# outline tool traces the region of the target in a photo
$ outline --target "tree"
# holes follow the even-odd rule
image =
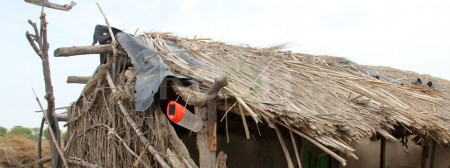
[[[21,136],[26,138],[31,139],[33,138],[31,129],[25,127],[19,126],[15,126],[12,128],[11,129],[8,134],[13,135]]]
[[[36,127],[34,128],[29,129],[32,131],[32,140],[37,141],[38,141],[39,137],[39,132],[40,128]]]
[[[8,130],[5,128],[1,126],[0,127],[0,136],[2,136],[6,135]]]

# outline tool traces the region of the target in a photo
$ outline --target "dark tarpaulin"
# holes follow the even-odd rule
[[[135,87],[136,91],[136,111],[144,111],[150,107],[153,102],[154,96],[157,93],[160,86],[165,77],[170,76],[174,76],[171,72],[169,67],[165,64],[160,56],[157,52],[150,48],[141,40],[134,36],[124,33],[118,33],[117,36],[118,41],[122,47],[127,53],[130,58],[132,63],[135,68],[136,78],[137,78]]]

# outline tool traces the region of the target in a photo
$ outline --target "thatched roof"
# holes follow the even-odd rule
[[[447,92],[443,92],[423,85],[418,86],[410,84],[411,78],[417,78],[416,75],[407,75],[409,78],[401,78],[402,71],[379,71],[391,77],[378,79],[370,75],[367,68],[342,58],[300,54],[277,50],[278,48],[264,48],[260,49],[243,46],[236,46],[207,40],[182,38],[163,33],[146,33],[144,41],[152,48],[159,52],[166,64],[168,64],[174,73],[194,78],[204,84],[204,90],[212,84],[214,78],[222,75],[227,76],[229,86],[223,91],[231,97],[244,99],[244,105],[251,107],[247,110],[257,120],[264,118],[299,131],[321,143],[352,156],[354,149],[349,145],[354,141],[358,142],[365,138],[369,138],[377,134],[393,140],[394,127],[398,126],[403,127],[411,133],[434,139],[439,142],[444,143],[450,142],[450,107],[448,91],[448,81],[442,80],[435,80],[439,85],[443,85]],[[182,49],[170,48],[165,42],[170,41],[177,43]],[[186,52],[194,58],[186,59],[179,55]],[[201,63],[192,63],[193,59]]]
[[[233,105],[243,107],[238,109],[257,122],[264,122],[271,126],[278,125],[294,132],[317,145],[345,164],[345,160],[323,147],[323,145],[356,158],[351,143],[379,135],[391,140],[408,135],[414,135],[417,142],[433,139],[440,143],[450,143],[450,104],[449,81],[402,71],[385,68],[362,66],[343,58],[324,56],[317,56],[281,51],[280,47],[264,48],[254,48],[246,46],[236,46],[204,39],[190,39],[174,36],[167,33],[147,33],[141,36],[146,45],[156,51],[173,74],[187,77],[199,81],[201,92],[205,93],[212,85],[216,77],[227,76],[228,86],[223,89],[220,97],[228,100],[225,106],[234,111]],[[87,84],[80,99],[71,106],[68,117],[68,145],[66,153],[68,157],[77,157],[102,165],[120,165],[127,166],[138,163],[132,161],[137,158],[145,167],[157,164],[151,159],[160,155],[172,165],[180,161],[185,165],[196,166],[168,120],[162,114],[159,102],[155,102],[144,112],[136,112],[135,102],[135,71],[139,71],[140,67],[128,68],[126,53],[120,47],[107,55],[111,60],[101,66]],[[432,81],[436,87],[431,88],[423,84],[419,85],[410,84],[419,77],[425,82]],[[136,153],[146,147],[153,156],[140,157]],[[108,150],[117,151],[117,161],[112,161]],[[137,123],[132,124],[131,119]]]

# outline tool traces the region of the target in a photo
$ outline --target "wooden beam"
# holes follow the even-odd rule
[[[73,1],[72,0],[70,4],[61,5],[49,2],[47,1],[49,0],[25,0],[25,2],[40,6],[49,8],[54,9],[65,11],[68,11],[72,9],[77,3],[76,3]]]
[[[67,81],[65,82],[70,83],[86,84],[87,84],[91,77],[92,76],[68,76]]]
[[[386,139],[383,137],[381,137],[380,153],[380,168],[385,168],[385,159],[386,143]]]
[[[54,56],[57,57],[63,57],[80,55],[93,54],[99,54],[110,53],[113,51],[112,46],[111,44],[104,44],[102,45],[81,46],[65,47],[57,48],[54,52]]]
[[[185,102],[186,100],[188,104],[194,106],[204,106],[206,102],[207,98],[207,95],[199,91],[195,91],[186,87],[181,86],[181,84],[174,83],[172,86],[172,88]],[[189,100],[188,98],[189,96]]]
[[[172,86],[173,91],[175,91],[185,102],[186,100],[188,104],[192,106],[202,106],[206,105],[207,99],[208,99],[208,95],[199,91],[194,91],[190,88],[182,86],[180,83],[174,83]],[[234,97],[229,97],[228,95],[219,93],[218,94],[214,96],[217,96],[217,99],[224,100],[222,99],[234,100]],[[189,96],[189,100],[188,98]]]
[[[68,114],[69,113],[56,113],[55,116],[56,117],[58,121],[63,121],[67,122]]]

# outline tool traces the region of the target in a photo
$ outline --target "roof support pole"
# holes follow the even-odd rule
[[[210,151],[209,149],[208,126],[207,121],[208,117],[207,108],[203,106],[194,106],[195,110],[195,114],[200,117],[200,119],[203,121],[203,125],[199,132],[197,132],[197,145],[199,152],[199,164],[200,168],[211,168],[215,166],[216,158],[216,156],[215,151]],[[199,84],[194,82],[191,86],[193,91],[200,92]]]
[[[421,168],[426,168],[426,159],[428,156],[429,145],[425,143],[422,147],[421,163]]]
[[[385,168],[385,157],[386,143],[386,139],[383,137],[381,137],[380,153],[380,168]]]
[[[434,166],[435,151],[436,149],[436,141],[433,141],[431,154],[430,163],[430,164],[429,168],[433,168]]]
[[[225,87],[227,84],[226,78],[222,76],[221,77],[215,78],[215,81],[211,87],[208,92],[207,100],[208,120],[207,118],[208,128],[208,138],[210,143],[209,146],[209,150],[214,153],[217,149],[217,113],[216,100],[218,97],[218,92],[219,92],[221,88]]]

